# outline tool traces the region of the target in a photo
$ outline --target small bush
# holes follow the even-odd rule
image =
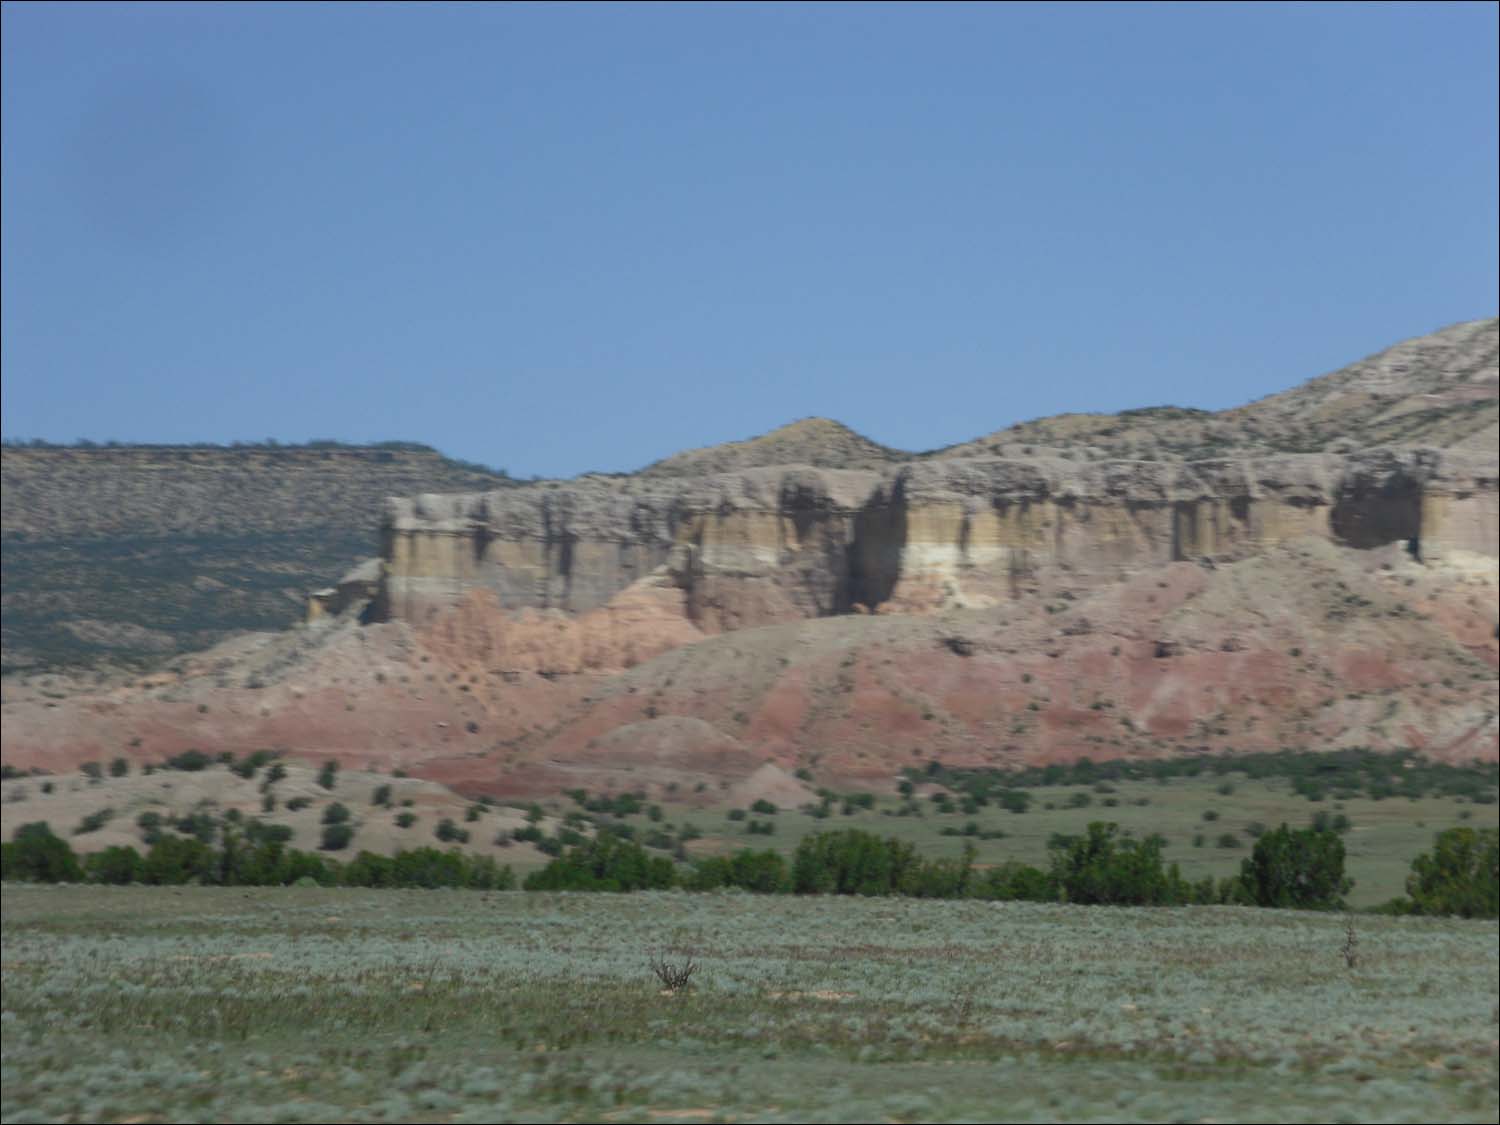
[[[437,839],[443,842],[467,843],[469,839],[469,832],[461,828],[450,818],[443,818],[435,828],[434,833]]]
[[[690,981],[698,966],[691,952],[686,952],[681,960],[666,960],[664,956],[653,954],[650,960],[650,966],[665,990],[669,992],[676,992],[690,987]]]
[[[388,784],[383,784],[376,787],[372,795],[372,806],[390,807],[392,798],[392,787]]]
[[[321,819],[322,825],[332,825],[345,823],[351,819],[350,810],[340,802],[333,802],[324,809]]]
[[[79,824],[73,831],[73,835],[87,834],[100,830],[114,817],[114,809],[107,807],[83,817]]]
[[[252,779],[260,768],[273,760],[275,756],[275,752],[268,750],[258,750],[246,756],[237,762],[231,762],[229,767],[232,772],[246,780]]]
[[[191,836],[204,844],[212,844],[218,832],[218,823],[212,815],[201,811],[176,818],[172,823],[172,827],[183,834]]]
[[[418,819],[416,815],[408,811],[404,811],[395,816],[395,822],[398,827],[405,829],[411,827]]]
[[[128,776],[130,769],[130,764],[128,760],[123,757],[117,757],[112,760],[109,768],[110,776],[116,778]]]
[[[329,759],[320,770],[317,780],[318,784],[326,790],[331,790],[335,787],[339,768],[337,762]]]
[[[208,754],[196,749],[190,749],[165,760],[166,768],[187,772],[196,772],[204,770],[213,764],[213,760]]]
[[[326,825],[323,830],[320,846],[321,851],[335,851],[345,849],[353,839],[354,831],[352,826],[345,821]]]
[[[145,811],[138,816],[136,823],[142,832],[142,842],[149,847],[161,839],[163,819],[160,814],[154,811]]]

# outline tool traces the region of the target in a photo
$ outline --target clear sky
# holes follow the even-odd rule
[[[1497,311],[1497,5],[1177,5],[130,5],[5,3],[3,20],[3,434],[12,439],[164,441],[412,439],[522,475],[630,469],[680,449],[753,435],[802,416],[829,415],[888,445],[930,449],[1053,412],[1173,403],[1219,409],[1283,389],[1407,337]]]

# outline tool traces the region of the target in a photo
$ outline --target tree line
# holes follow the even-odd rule
[[[889,896],[1116,905],[1222,904],[1321,910],[1341,909],[1353,882],[1344,874],[1345,847],[1336,832],[1315,828],[1293,829],[1284,824],[1262,835],[1234,878],[1189,881],[1164,860],[1161,837],[1131,838],[1112,823],[1093,822],[1083,835],[1054,837],[1046,869],[1014,862],[977,868],[972,843],[956,858],[921,858],[910,843],[858,829],[818,832],[803,839],[789,860],[774,850],[746,849],[681,865],[605,830],[576,844],[524,880],[523,889],[536,891],[736,890],[765,894]],[[43,822],[24,825],[0,849],[0,876],[3,880],[163,885],[283,885],[309,883],[326,886],[515,889],[515,872],[488,857],[424,847],[385,856],[363,851],[348,863],[287,847],[283,839],[227,832],[219,848],[191,836],[160,836],[143,856],[133,847],[113,846],[81,858]],[[1500,831],[1459,827],[1438,834],[1432,850],[1415,858],[1405,896],[1379,908],[1385,912],[1495,918],[1500,911]]]

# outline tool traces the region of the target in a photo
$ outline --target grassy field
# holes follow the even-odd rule
[[[1257,778],[1207,773],[1197,776],[1029,787],[1030,811],[1013,814],[992,803],[968,812],[930,800],[937,787],[920,784],[912,801],[891,794],[873,798],[871,809],[834,801],[826,818],[792,807],[768,814],[742,808],[744,819],[730,819],[730,803],[693,806],[707,794],[660,794],[660,820],[649,817],[650,797],[629,817],[589,816],[591,823],[622,823],[662,855],[686,840],[683,855],[697,858],[747,847],[791,853],[808,833],[853,827],[910,841],[924,857],[959,856],[966,840],[975,844],[980,867],[1015,860],[1046,869],[1052,836],[1083,834],[1091,821],[1113,821],[1140,838],[1156,832],[1167,840],[1166,857],[1189,880],[1234,877],[1253,847],[1257,827],[1308,826],[1316,815],[1345,819],[1346,872],[1356,881],[1347,901],[1353,909],[1371,908],[1403,894],[1413,858],[1430,849],[1438,832],[1461,825],[1479,828],[1500,826],[1500,806],[1485,785],[1476,790],[1489,804],[1454,795],[1373,798],[1367,794],[1310,801],[1285,777]],[[362,848],[387,855],[397,849],[440,844],[433,831],[447,817],[471,835],[462,849],[491,856],[523,876],[547,863],[550,856],[510,837],[524,823],[523,808],[483,808],[434,783],[355,771],[340,774],[333,791],[319,786],[316,768],[289,763],[272,811],[262,809],[265,771],[245,780],[218,763],[194,774],[170,769],[119,777],[19,777],[0,783],[0,824],[7,839],[23,822],[46,821],[80,853],[115,845],[145,846],[136,818],[147,811],[170,819],[200,812],[219,819],[229,812],[291,829],[292,847],[317,849],[326,806],[344,802],[353,813],[354,840],[331,856],[348,861]],[[571,812],[578,829],[592,831],[575,800],[563,795],[540,803],[547,813],[539,827],[551,835]],[[391,790],[390,808],[372,806],[371,795],[384,786]],[[108,818],[98,830],[83,832],[78,827],[90,816]],[[773,827],[770,835],[748,832],[751,823]],[[410,813],[410,828],[397,828],[397,819]],[[977,835],[961,835],[971,824]]]
[[[1048,863],[1047,841],[1055,833],[1082,834],[1090,821],[1114,821],[1141,838],[1155,832],[1167,839],[1166,859],[1179,865],[1188,880],[1235,876],[1254,845],[1253,825],[1306,827],[1319,812],[1347,817],[1351,827],[1343,834],[1347,873],[1356,880],[1348,902],[1355,908],[1375,906],[1402,894],[1413,857],[1430,849],[1436,833],[1455,826],[1496,827],[1500,822],[1496,804],[1476,805],[1463,798],[1443,796],[1374,800],[1368,797],[1312,802],[1293,792],[1289,780],[1201,777],[1172,779],[1167,785],[1151,781],[1115,781],[1106,795],[1078,785],[1033,788],[1031,811],[1019,815],[990,805],[972,813],[940,813],[929,800],[917,800],[923,815],[895,816],[904,801],[878,798],[874,809],[819,819],[797,810],[781,810],[774,817],[750,813],[744,821],[729,821],[727,806],[675,818],[706,833],[689,850],[694,854],[715,854],[741,847],[774,848],[789,855],[807,833],[845,827],[857,827],[910,841],[926,856],[959,855],[965,838],[942,834],[945,829],[961,831],[972,820],[982,832],[1004,831],[1003,839],[972,838],[980,865],[1016,860],[1045,868]],[[748,835],[745,829],[751,819],[776,823],[773,835]],[[1224,835],[1233,833],[1235,847],[1219,846]],[[1086,807],[1069,807],[1086,796]],[[566,801],[547,807],[565,810]]]
[[[3,901],[3,1121],[127,1121],[1197,1121],[1494,1121],[1497,1110],[1497,924],[1383,917],[1349,917],[1214,907],[1138,910],[1044,905],[652,893],[629,896],[289,888],[137,888],[6,886]],[[666,992],[649,966],[653,954],[680,965],[692,954],[699,966],[688,989]]]

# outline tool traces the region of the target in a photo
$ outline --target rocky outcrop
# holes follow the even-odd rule
[[[332,586],[317,590],[308,595],[305,621],[309,624],[331,617],[337,617],[350,612],[362,613],[380,596],[383,568],[381,559],[367,559],[345,574]]]
[[[583,612],[596,609],[636,581],[663,567],[685,592],[688,615],[708,632],[841,612],[848,608],[849,553],[860,513],[880,480],[874,473],[794,468],[760,469],[682,481],[596,480],[534,486],[513,491],[420,497],[388,502],[384,533],[386,574],[379,615],[409,621],[426,621],[475,586],[494,590],[502,605]]]
[[[855,611],[914,611],[991,605],[1033,593],[1065,576],[1066,584],[1087,586],[1174,561],[1242,558],[1306,535],[1364,549],[1400,541],[1423,560],[1466,553],[1496,556],[1497,469],[1494,455],[1473,451],[1383,448],[1348,457],[1322,453],[1194,462],[1077,462],[1060,459],[955,459],[908,462],[880,473],[799,466],[757,468],[694,479],[600,479],[388,502],[385,524],[385,572],[376,615],[415,622],[430,620],[473,589],[489,589],[505,607],[591,612],[648,574],[666,575],[682,591],[685,614],[706,633]]]

